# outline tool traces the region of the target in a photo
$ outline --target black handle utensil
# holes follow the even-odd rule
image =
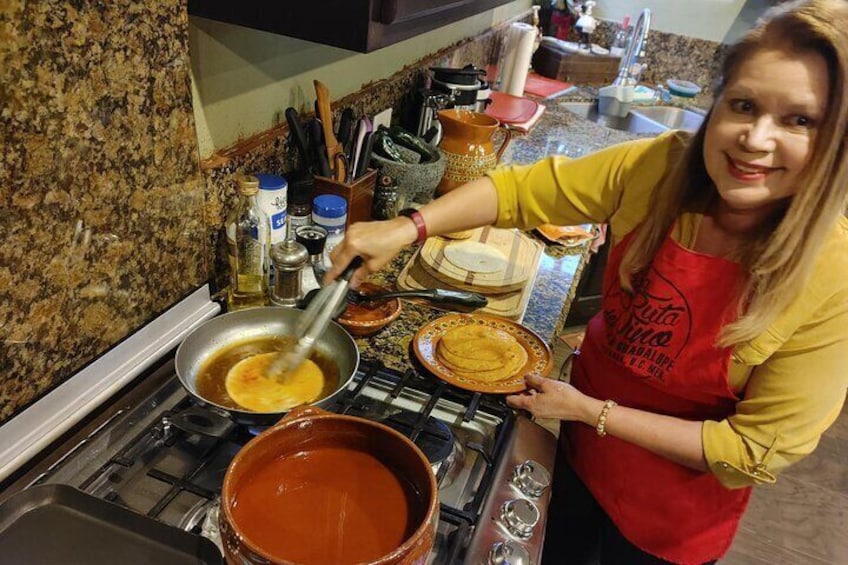
[[[408,290],[383,292],[367,295],[355,290],[348,290],[348,300],[355,304],[374,302],[391,298],[421,298],[437,304],[450,304],[475,308],[483,307],[488,304],[487,298],[481,294],[475,292],[443,289],[426,289],[422,290]]]
[[[320,120],[314,118],[309,125],[310,141],[313,152],[315,169],[318,174],[325,177],[330,177],[331,173],[330,164],[327,157],[326,151],[326,147],[323,142],[323,129]]]
[[[354,117],[353,108],[347,107],[342,111],[337,136],[339,142],[342,146],[345,154],[350,161],[350,149],[352,137]]]
[[[306,170],[312,168],[312,161],[307,140],[306,135],[299,121],[297,111],[292,107],[285,109],[285,117],[289,126],[294,143],[301,156],[302,162]]]
[[[370,163],[373,144],[373,135],[371,132],[367,132],[363,141],[362,150],[358,160],[356,170],[354,174],[354,178],[357,178],[363,175],[367,170]]]

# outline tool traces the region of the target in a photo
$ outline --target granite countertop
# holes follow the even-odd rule
[[[502,160],[503,164],[527,164],[549,155],[560,154],[576,157],[639,136],[606,128],[572,114],[560,106],[561,102],[587,97],[586,91],[577,91],[553,100],[540,101],[546,106],[546,111],[534,129],[527,135],[514,137]],[[546,244],[529,303],[522,323],[537,333],[548,345],[553,345],[561,330],[575,292],[580,273],[588,257],[588,246],[572,249]],[[373,336],[355,339],[363,358],[378,359],[391,368],[405,370],[411,366],[411,341],[421,326],[447,313],[442,310],[403,300],[403,312],[397,320]],[[397,276],[414,254],[414,248],[407,248],[382,270],[371,277],[372,282],[395,289]]]

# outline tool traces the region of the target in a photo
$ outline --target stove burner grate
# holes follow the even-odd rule
[[[418,414],[404,410],[389,417],[381,422],[411,438],[427,458],[430,463],[436,465],[448,458],[454,450],[455,439],[453,433],[448,425],[432,417],[423,418]]]

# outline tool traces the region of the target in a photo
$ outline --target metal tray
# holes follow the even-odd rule
[[[94,565],[119,563],[123,565],[149,565],[153,563],[180,565],[223,564],[223,560],[217,547],[210,540],[181,530],[93,496],[67,485],[52,484],[32,487],[16,494],[0,506],[0,559],[5,564],[15,565],[19,564]]]

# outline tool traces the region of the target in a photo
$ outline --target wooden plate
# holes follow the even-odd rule
[[[461,388],[477,392],[506,394],[519,392],[525,389],[524,376],[534,373],[544,377],[550,372],[553,362],[551,352],[547,345],[539,336],[529,329],[515,322],[497,317],[474,314],[450,314],[432,321],[419,329],[413,341],[413,352],[425,368],[444,381]],[[525,350],[528,356],[527,362],[515,375],[499,381],[485,382],[457,375],[439,361],[436,355],[436,348],[440,339],[451,329],[470,324],[480,324],[507,332],[512,335]]]
[[[448,284],[462,288],[469,288],[482,293],[500,293],[522,289],[530,275],[531,262],[536,258],[536,251],[541,244],[515,230],[501,229],[488,226],[472,230],[472,235],[464,242],[475,242],[490,246],[507,257],[508,262],[505,270],[485,273],[469,271],[455,265],[446,259],[444,252],[446,247],[457,242],[439,237],[428,238],[420,248],[419,257],[423,267],[435,278]]]

